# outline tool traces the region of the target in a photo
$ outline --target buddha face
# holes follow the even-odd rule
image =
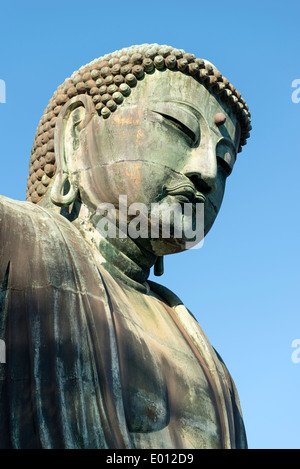
[[[204,204],[204,234],[208,232],[213,224],[222,203],[226,180],[233,168],[239,143],[240,129],[235,116],[210,92],[193,78],[182,73],[167,70],[149,75],[132,90],[131,94],[118,109],[106,120],[95,115],[87,127],[82,131],[80,148],[82,155],[74,160],[74,170],[79,176],[79,186],[82,200],[94,212],[99,204],[105,202],[112,203],[118,210],[119,196],[126,195],[128,206],[137,202],[145,205],[151,214],[151,204],[174,203]],[[156,254],[161,255],[184,250],[184,243],[177,239],[167,240],[149,240],[140,240]],[[193,216],[188,222],[194,224]]]

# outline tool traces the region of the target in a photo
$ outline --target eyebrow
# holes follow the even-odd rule
[[[181,102],[176,101],[172,100],[165,101],[159,100],[151,106],[151,111],[158,113],[172,121],[177,127],[179,122],[181,130],[187,134],[192,140],[195,144],[197,142],[200,136],[200,130],[199,115],[195,115],[196,113],[191,111],[191,109],[194,111],[191,106],[185,105]]]
[[[181,101],[173,99],[169,99],[165,101],[162,102],[167,102],[172,103],[186,107],[194,113],[196,118],[198,119],[200,114],[201,116],[202,114],[199,109],[198,109],[194,106],[191,104],[184,101]]]

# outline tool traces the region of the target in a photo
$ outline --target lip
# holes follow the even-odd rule
[[[176,196],[179,200],[181,197],[181,202],[204,203],[206,199],[206,197],[200,192],[198,192],[192,184],[185,182],[183,182],[176,185],[168,187],[165,186],[164,189],[167,194],[172,196]]]
[[[206,197],[204,196],[205,195],[199,192],[196,192],[195,196],[196,202],[196,203],[201,202],[199,203],[204,203],[206,201]]]

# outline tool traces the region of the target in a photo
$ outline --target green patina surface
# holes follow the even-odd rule
[[[140,224],[150,228],[154,204],[160,206],[204,203],[204,235],[210,230],[221,207],[226,183],[250,129],[250,115],[244,100],[213,65],[176,49],[144,46],[105,56],[82,68],[62,85],[51,100],[39,125],[31,157],[27,203],[0,198],[1,283],[0,339],[7,342],[8,371],[3,374],[0,389],[0,447],[87,448],[245,448],[247,444],[238,398],[233,382],[223,362],[213,349],[198,323],[174,294],[165,288],[147,280],[152,266],[161,274],[163,256],[187,250],[186,238],[175,235],[176,218],[171,219],[171,236],[166,239],[162,235],[142,237],[123,236],[137,214],[127,212],[124,219],[119,195],[126,197],[127,208],[142,203],[148,212],[139,219]],[[105,203],[114,209],[116,237],[105,237],[98,227],[107,215],[98,208]],[[184,225],[194,227],[195,211],[191,215],[181,214]]]

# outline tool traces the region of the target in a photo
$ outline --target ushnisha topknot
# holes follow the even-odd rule
[[[99,116],[107,119],[130,94],[132,89],[146,75],[156,70],[173,69],[192,76],[224,101],[236,114],[241,127],[241,134],[239,152],[246,143],[251,131],[251,116],[246,103],[234,86],[208,61],[203,59],[197,59],[194,55],[170,46],[161,46],[157,44],[144,44],[119,50],[94,60],[76,71],[59,86],[50,100],[38,125],[31,152],[26,200],[37,203],[43,198],[55,176],[56,170],[54,147],[54,130],[57,118],[63,105],[71,98],[77,95],[86,94],[91,95]]]

